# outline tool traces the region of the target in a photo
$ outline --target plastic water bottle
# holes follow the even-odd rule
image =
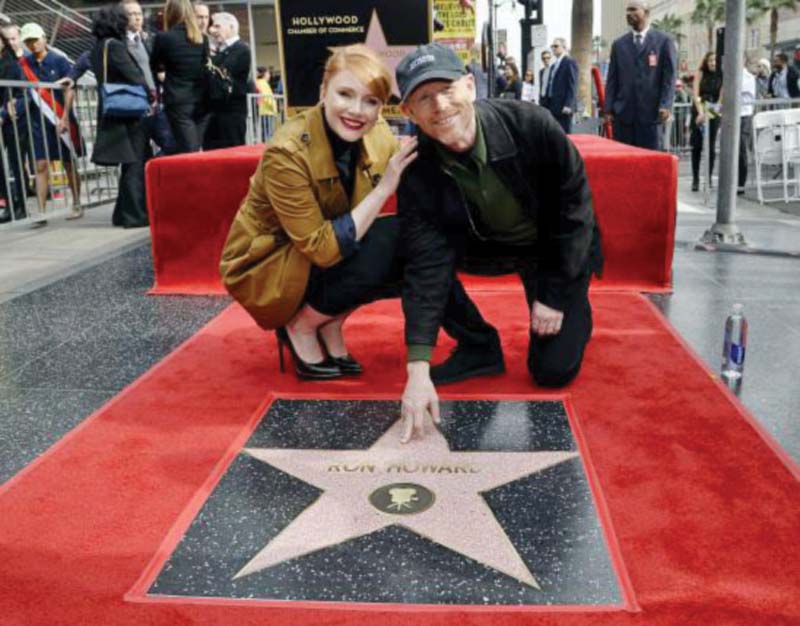
[[[738,383],[742,378],[747,340],[748,324],[743,314],[743,305],[739,303],[733,305],[731,313],[726,319],[722,360],[721,379],[729,385]]]

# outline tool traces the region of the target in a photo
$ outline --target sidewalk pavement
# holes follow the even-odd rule
[[[760,253],[773,255],[800,256],[800,202],[786,204],[781,201],[762,204],[758,203],[755,182],[750,181],[743,196],[737,196],[734,218],[746,240],[747,247],[741,250],[742,253]],[[717,194],[715,189],[691,192],[691,176],[687,162],[682,159],[679,169],[678,192],[678,217],[676,233],[676,245],[692,249],[697,244],[704,233],[716,221],[717,201]]]
[[[29,224],[0,226],[0,302],[10,300],[85,268],[96,264],[149,241],[150,233],[148,228],[124,229],[111,226],[112,203],[86,209],[85,217],[68,222],[63,216],[49,218],[46,227],[32,229]]]

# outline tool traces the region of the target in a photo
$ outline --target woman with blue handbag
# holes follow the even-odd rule
[[[98,82],[98,116],[97,135],[91,161],[100,165],[121,165],[118,193],[112,219],[113,225],[128,228],[148,226],[148,221],[145,196],[145,183],[144,168],[146,157],[147,136],[143,120],[153,96],[147,89],[146,78],[125,45],[127,17],[122,6],[114,5],[102,9],[95,18],[92,31],[97,41],[91,53],[92,68]]]

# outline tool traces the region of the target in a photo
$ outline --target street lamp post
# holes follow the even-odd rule
[[[723,111],[722,121],[716,222],[705,232],[701,239],[702,244],[718,244],[740,246],[746,246],[745,238],[735,221],[735,212],[740,134],[740,123],[744,44],[745,14],[745,0],[726,0],[726,24],[724,40],[724,54],[722,68],[724,78],[722,92]]]
[[[532,46],[532,36],[531,27],[535,25],[539,25],[543,24],[543,0],[517,0],[524,6],[524,17],[520,20],[521,32],[521,72],[523,77],[528,68],[528,60]]]

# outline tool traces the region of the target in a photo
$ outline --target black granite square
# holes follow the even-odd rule
[[[0,484],[10,478],[110,398],[161,360],[229,304],[229,298],[170,296],[150,297],[145,294],[154,281],[150,246],[142,246],[0,304]]]
[[[425,505],[432,511],[448,495],[440,485],[466,478],[448,474],[471,471],[463,459],[494,459],[508,453],[521,462],[553,453],[563,460],[473,495],[486,515],[474,517],[439,508],[437,534],[415,532],[415,514],[427,509],[399,514],[403,502],[395,501],[397,514],[379,528],[361,534],[355,522],[350,537],[315,547],[305,554],[295,554],[263,568],[243,574],[243,568],[269,544],[287,532],[300,517],[309,524],[308,543],[324,544],[342,519],[320,507],[329,495],[322,489],[247,452],[260,449],[296,461],[301,457],[331,459],[327,472],[381,472],[381,467],[338,465],[336,457],[393,444],[391,429],[400,416],[397,401],[280,400],[273,402],[240,453],[234,459],[147,591],[152,596],[460,605],[545,605],[622,606],[624,599],[564,404],[560,401],[443,401],[441,434],[427,433],[442,442],[442,459],[460,459],[450,465],[405,467],[403,478],[390,476],[392,465],[377,479],[397,488],[402,481],[418,488],[414,499],[430,486],[432,493]],[[450,549],[436,539],[469,535],[475,526],[492,530],[483,536],[486,542],[505,541],[535,579],[539,588],[481,562],[479,551]],[[425,471],[447,475],[435,479]]]

